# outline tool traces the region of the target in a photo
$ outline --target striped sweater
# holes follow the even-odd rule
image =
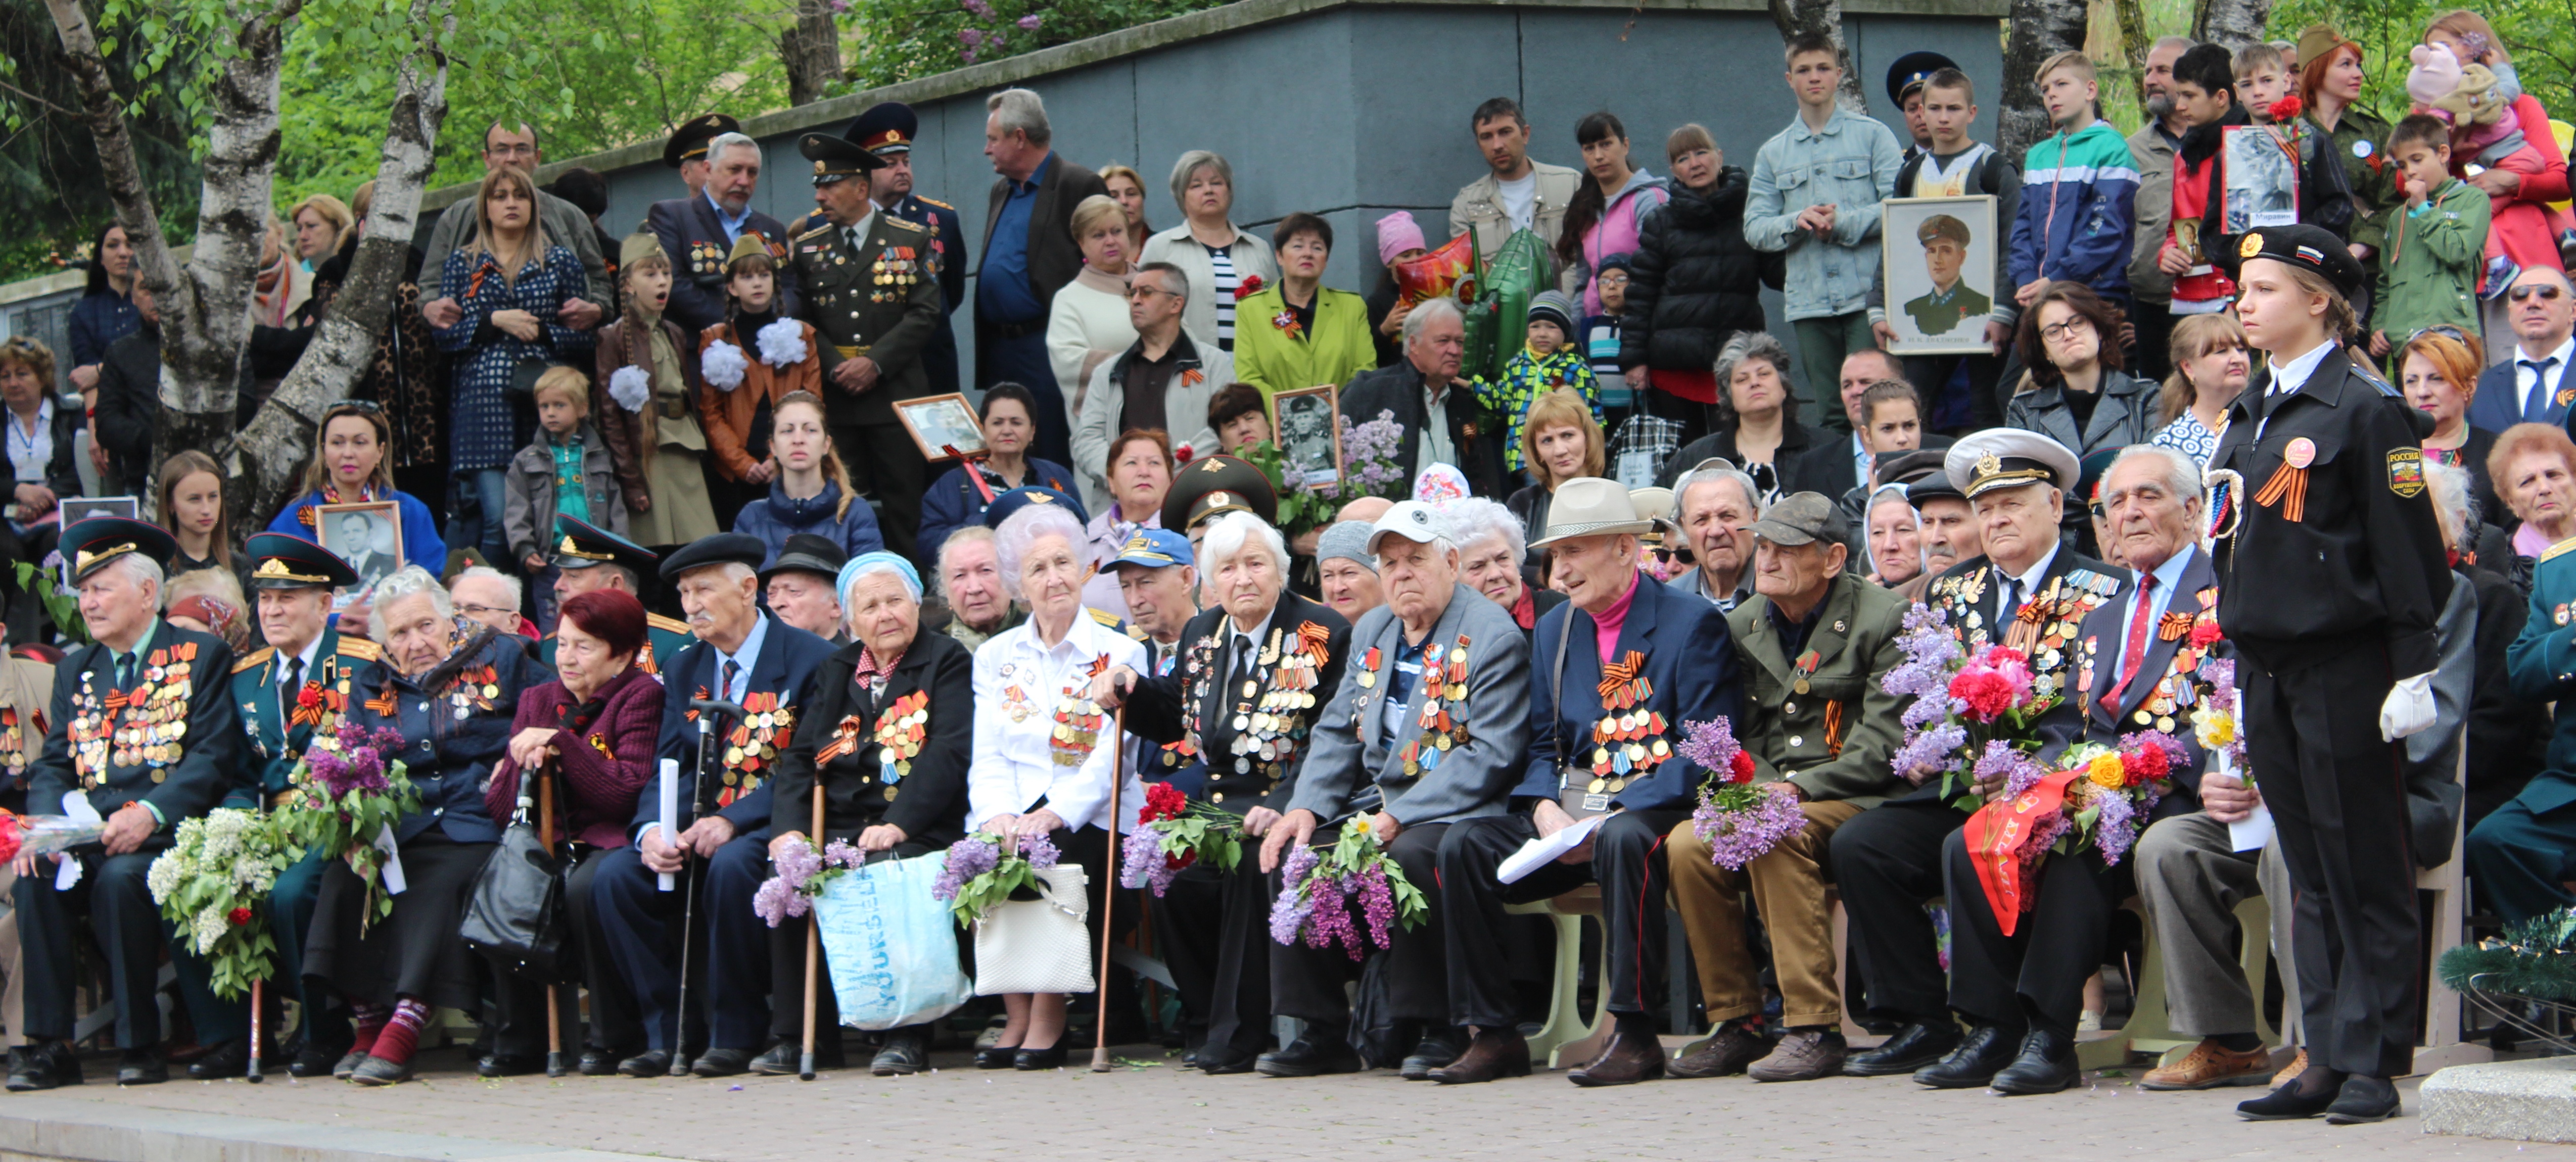
[[[2011,233],[2010,260],[2012,287],[1998,289],[2003,295],[2035,279],[2078,281],[2102,293],[2128,296],[2127,268],[2133,243],[2138,172],[2127,142],[2109,123],[2098,120],[2080,132],[2056,134],[2029,149],[2023,164],[2024,185]]]

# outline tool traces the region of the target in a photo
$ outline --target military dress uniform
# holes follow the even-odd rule
[[[686,197],[661,201],[650,206],[641,231],[652,234],[671,264],[674,277],[666,313],[693,338],[709,327],[726,321],[729,313],[728,271],[730,255],[741,237],[758,234],[777,267],[773,304],[780,317],[794,317],[800,298],[795,273],[786,261],[788,226],[769,215],[748,207],[743,220],[730,235],[714,202],[702,188]],[[664,164],[676,169],[683,160],[706,160],[708,140],[724,132],[739,132],[738,123],[724,114],[709,114],[684,125],[666,141]]]
[[[882,209],[895,217],[928,227],[930,235],[930,260],[942,293],[941,314],[935,331],[923,350],[922,359],[933,394],[959,392],[959,359],[950,316],[963,299],[967,256],[959,212],[950,204],[909,192]],[[863,112],[844,132],[844,137],[881,158],[912,153],[918,133],[918,115],[901,102],[883,102]],[[817,213],[799,224],[807,229],[824,224]]]
[[[305,650],[286,655],[270,645],[244,656],[231,667],[230,694],[238,709],[249,755],[222,807],[270,811],[284,807],[305,752],[317,738],[330,738],[338,732],[352,700],[352,681],[357,672],[383,656],[380,646],[364,638],[344,635],[327,622]],[[301,965],[304,942],[311,925],[321,874],[330,861],[318,849],[278,875],[269,899],[269,914],[277,949],[277,979],[293,988],[301,1006],[306,1053],[326,1069],[348,1049],[350,1031],[342,1005],[325,1015],[320,992],[307,989]],[[320,588],[357,584],[357,573],[329,550],[291,534],[263,533],[253,535],[245,548],[258,565],[249,576],[254,590]]]
[[[1271,612],[1251,634],[1242,633],[1222,607],[1200,611],[1180,631],[1177,665],[1168,673],[1139,677],[1126,713],[1130,731],[1161,746],[1149,755],[1147,772],[1189,764],[1197,779],[1171,779],[1193,798],[1241,817],[1257,806],[1284,813],[1306,754],[1306,745],[1322,704],[1340,684],[1349,644],[1349,623],[1328,608],[1283,589]],[[1247,1071],[1271,1035],[1267,916],[1274,897],[1250,850],[1232,873],[1220,873],[1202,863],[1181,871],[1154,907],[1159,950],[1181,994],[1198,1066],[1211,1074]]]
[[[2229,408],[2228,424],[2209,465],[2222,623],[2240,652],[2249,764],[2271,809],[2295,891],[2294,942],[2310,1065],[2383,1080],[2410,1072],[2414,1041],[2420,943],[2401,744],[2382,738],[2382,707],[2399,681],[2414,682],[2438,667],[2436,623],[2452,582],[2425,481],[2418,415],[2384,379],[2331,340],[2285,364],[2273,359]],[[2260,257],[2321,273],[2350,295],[2361,280],[2359,265],[2333,234],[2303,225],[2250,231],[2240,244],[2239,260]]]
[[[243,738],[227,680],[233,656],[223,640],[156,619],[127,652],[99,642],[71,651],[56,668],[44,747],[27,769],[29,807],[58,814],[67,796],[77,796],[102,817],[139,803],[158,821],[139,849],[111,857],[96,843],[75,849],[66,857],[78,873],[45,872],[18,878],[13,891],[26,979],[27,1039],[37,1044],[69,1039],[79,1018],[76,919],[86,914],[110,970],[117,1045],[131,1053],[157,1047],[165,1032],[154,996],[157,963],[164,950],[182,962],[193,957],[161,916],[146,884],[147,868],[170,845],[177,825],[215,808],[235,778]],[[165,563],[177,550],[166,530],[124,518],[93,518],[64,531],[63,544],[77,581],[134,552]],[[246,1035],[246,1010],[214,1004],[212,995],[190,997],[201,1043],[217,1044]],[[207,980],[211,971],[201,966],[181,979]],[[161,1071],[158,1060],[142,1067],[148,1075]]]
[[[935,394],[920,357],[942,318],[943,301],[931,248],[933,235],[922,225],[879,211],[850,226],[827,225],[794,238],[792,262],[807,292],[800,316],[819,332],[827,416],[835,444],[857,488],[881,501],[888,549],[914,558],[921,500],[927,488],[928,463],[894,411],[894,402]],[[874,155],[842,139],[809,134],[801,142],[818,186],[849,179],[883,166]],[[840,387],[832,377],[842,361],[869,357],[880,370],[877,382],[860,395]]]
[[[1936,290],[1906,302],[1901,309],[1925,336],[1945,334],[1956,329],[1964,321],[1985,319],[1992,311],[1991,300],[1962,281],[1945,290]]]
[[[578,519],[558,514],[556,521],[558,537],[553,555],[554,567],[564,570],[588,569],[611,563],[625,568],[637,585],[639,601],[644,579],[656,572],[661,557],[623,537]],[[696,640],[687,622],[647,612],[647,640],[633,664],[649,674],[660,675],[662,662],[675,656]],[[536,658],[548,671],[554,668],[557,644],[555,631],[548,631],[536,644]]]
[[[1944,892],[1942,849],[1947,837],[1964,825],[1975,804],[1971,795],[1947,796],[1942,778],[1937,776],[1854,817],[1831,838],[1831,864],[1847,912],[1872,1014],[1938,1029],[1953,1029],[1932,920],[1920,905]],[[2075,659],[2074,644],[2085,616],[2124,593],[2123,572],[2062,545],[2051,548],[2029,586],[2017,581],[1983,555],[1961,563],[1937,576],[1925,590],[1925,605],[1944,614],[1963,651],[1971,655],[1993,644],[2026,651],[2037,694],[2064,697]],[[2077,481],[2076,457],[2047,437],[2018,430],[1994,429],[1965,438],[1946,455],[1945,469],[1955,488],[1972,500],[1991,490],[2040,484],[2065,489]],[[1868,1054],[1846,1063],[1845,1072],[1869,1072]]]

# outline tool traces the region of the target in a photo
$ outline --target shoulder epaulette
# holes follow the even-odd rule
[[[371,662],[382,659],[383,651],[380,645],[368,639],[343,635],[338,641],[337,652],[340,656],[349,657]]]
[[[915,195],[915,200],[930,206],[954,212],[956,208],[952,205],[935,199]]]
[[[904,218],[888,216],[885,219],[889,224],[902,227],[917,232],[928,233],[930,228],[920,223]]]
[[[1133,640],[1141,642],[1146,641],[1149,635],[1139,627],[1130,625],[1125,628],[1125,634]]]
[[[2350,368],[2355,375],[2375,388],[2382,396],[2395,397],[2401,394],[2387,379],[2375,370],[2356,359],[2350,363]]]
[[[242,657],[234,663],[231,672],[237,674],[256,668],[266,663],[275,653],[274,647],[264,647],[257,651]]]
[[[799,242],[829,234],[835,229],[827,222],[823,225],[795,236],[790,242]]]
[[[2535,565],[2543,563],[2576,549],[2576,537],[2571,537],[2552,546],[2543,552],[2535,561]]]
[[[666,631],[681,634],[691,634],[690,626],[685,622],[657,614],[648,613],[647,619],[649,627],[662,629]]]
[[[1124,620],[1108,613],[1093,608],[1085,607],[1085,612],[1089,614],[1097,623],[1110,628],[1123,631],[1127,628]]]

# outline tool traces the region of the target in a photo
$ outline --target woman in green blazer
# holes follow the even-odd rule
[[[1273,233],[1273,247],[1281,275],[1278,286],[1266,287],[1241,299],[1236,310],[1235,367],[1238,381],[1258,385],[1266,395],[1326,384],[1339,385],[1376,364],[1365,300],[1358,294],[1319,286],[1332,245],[1332,227],[1320,216],[1298,211],[1283,218]]]

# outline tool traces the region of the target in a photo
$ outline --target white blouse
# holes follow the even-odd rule
[[[1086,611],[1076,615],[1063,640],[1050,650],[1040,642],[1035,618],[994,637],[976,650],[974,667],[975,719],[972,763],[968,776],[968,828],[977,831],[996,816],[1025,814],[1043,801],[1070,829],[1107,825],[1112,747],[1115,715],[1100,711],[1094,724],[1079,721],[1092,675],[1123,664],[1143,673],[1151,663],[1144,645],[1100,623]],[[1131,832],[1145,799],[1141,779],[1132,767],[1125,772],[1117,828]],[[1061,747],[1055,733],[1061,724],[1089,737]],[[1059,763],[1059,752],[1082,755],[1077,763]],[[1067,725],[1057,722],[1059,710],[1078,720]]]

